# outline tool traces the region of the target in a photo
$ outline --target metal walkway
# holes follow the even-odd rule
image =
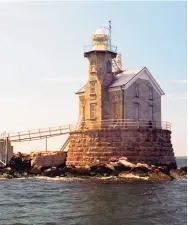
[[[72,125],[63,125],[65,126],[52,127],[41,129],[30,130],[26,131],[10,133],[6,134],[6,133],[2,135],[2,137],[3,139],[8,138],[8,139],[11,143],[14,142],[32,141],[42,139],[48,138],[56,136],[64,135],[65,134],[69,134],[73,127]]]

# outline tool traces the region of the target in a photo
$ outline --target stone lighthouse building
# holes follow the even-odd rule
[[[170,123],[161,121],[161,96],[165,94],[152,75],[146,67],[142,67],[131,69],[122,68],[121,55],[117,54],[117,47],[111,45],[111,35],[105,33],[104,29],[101,28],[96,30],[92,37],[92,45],[85,48],[84,57],[88,59],[89,64],[88,69],[88,81],[81,89],[76,92],[79,98],[79,123],[77,129],[72,132],[70,136],[70,143],[67,158],[67,165],[74,165],[77,167],[83,167],[92,163],[97,160],[101,162],[106,162],[114,158],[125,156],[132,162],[145,162],[151,164],[166,164],[175,163],[175,159],[171,142],[171,138]]]

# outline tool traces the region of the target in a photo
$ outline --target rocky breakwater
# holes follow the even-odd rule
[[[180,176],[187,176],[187,167],[176,168],[172,168],[169,166],[159,166],[149,165],[145,163],[133,163],[128,161],[126,157],[115,158],[111,158],[111,160],[106,163],[103,163],[98,160],[89,166],[78,168],[72,165],[66,166],[65,161],[56,166],[48,165],[40,165],[33,162],[37,160],[31,157],[31,155],[26,155],[20,154],[18,155],[14,155],[10,161],[8,167],[0,168],[0,178],[12,178],[31,177],[42,176],[47,177],[79,178],[85,179],[92,178],[100,179],[101,178],[116,180],[139,180],[162,181],[170,181]]]

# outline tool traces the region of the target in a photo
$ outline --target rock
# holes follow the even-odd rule
[[[61,175],[61,171],[55,167],[54,167],[47,169],[42,172],[42,175],[50,177],[54,177],[59,176]]]
[[[163,173],[169,176],[170,176],[170,172],[168,166],[158,166],[158,170]]]
[[[56,167],[59,168],[64,168],[66,165],[66,163],[64,162],[60,164]]]
[[[4,174],[0,174],[0,179],[12,179],[13,178],[12,175],[11,175],[7,173],[2,173]]]
[[[134,180],[142,179],[143,180],[147,180],[150,178],[147,176],[138,176],[140,175],[133,173],[135,172],[133,172],[124,171],[122,172],[117,176],[120,178],[124,178]]]
[[[104,164],[106,165],[104,166],[112,171],[116,170],[115,169],[111,164]]]
[[[123,160],[128,161],[127,157],[122,156],[122,157],[119,158],[119,160]]]
[[[148,173],[151,169],[147,164],[139,163],[137,163],[136,166],[131,169],[131,171],[136,172],[140,174],[141,173]]]
[[[91,171],[90,167],[88,168],[78,168],[75,170],[75,174],[79,176],[86,176],[90,175],[90,171]]]
[[[42,166],[33,165],[35,166],[31,169],[30,173],[35,175],[40,174],[41,174],[42,170]]]
[[[123,160],[119,160],[118,162],[118,166],[121,167],[122,167],[126,170],[129,170],[136,167],[136,165],[127,161],[122,159]]]
[[[157,169],[158,169],[158,167],[154,165],[151,165],[151,170],[154,171]]]
[[[92,172],[99,174],[104,174],[111,175],[115,169],[112,165],[108,164],[106,164],[98,162],[96,164],[96,162],[90,166],[91,173]]]
[[[185,174],[186,176],[187,174],[187,166],[182,167],[180,168]]]
[[[151,170],[149,170],[145,167],[134,167],[136,168],[132,168],[131,171],[132,172],[136,173],[140,175],[145,174],[146,174]]]
[[[22,171],[27,170],[27,171],[31,169],[31,159],[24,159],[22,162]]]
[[[13,169],[19,171],[22,169],[22,158],[20,156],[16,155],[12,157],[9,163],[9,166]]]
[[[151,170],[151,168],[148,164],[144,163],[137,163],[136,166],[137,167],[143,168],[141,167],[146,168],[148,168],[146,169]]]
[[[60,169],[61,172],[64,173],[68,172],[74,174],[76,173],[76,169],[75,166],[69,165],[71,166],[65,166],[65,167]]]
[[[168,166],[169,171],[172,169],[177,169],[177,165],[176,162],[172,162],[174,163],[170,163]]]
[[[111,157],[109,161],[110,162],[118,162],[119,159],[115,157]]]
[[[71,172],[66,172],[65,175],[67,177],[74,177],[74,174],[70,173]]]
[[[16,154],[10,159],[9,164],[9,166],[14,170],[19,171],[23,171],[28,170],[26,171],[30,170],[31,166],[31,158],[27,155],[21,154],[20,152]]]
[[[14,178],[21,178],[23,176],[18,172],[14,172],[13,175]]]
[[[176,168],[178,169],[171,169],[170,171],[170,175],[175,178],[177,178],[179,176],[183,176],[188,174],[181,168]]]
[[[172,177],[165,174],[156,169],[155,171],[151,171],[149,174],[149,180],[154,181],[171,181],[173,178]]]
[[[9,167],[4,167],[6,168],[1,168],[0,171],[0,173],[7,173],[11,174],[12,173],[12,169]]]
[[[107,163],[115,168],[116,166],[117,168],[119,164],[118,161],[114,162],[116,161],[112,162],[114,161],[109,161],[111,162]]]

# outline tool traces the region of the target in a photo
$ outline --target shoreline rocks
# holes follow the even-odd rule
[[[31,157],[19,153],[11,158],[9,165],[6,167],[0,167],[0,178],[2,179],[23,178],[40,176],[45,177],[53,178],[57,177],[64,178],[76,178],[91,179],[96,178],[105,179],[110,177],[114,179],[131,180],[137,180],[160,181],[170,181],[177,177],[187,175],[187,166],[179,168],[172,167],[168,165],[150,165],[140,162],[136,164],[129,162],[126,157],[122,157],[118,159],[113,159],[109,162],[105,163],[101,163],[99,160],[95,161],[92,165],[81,168],[77,168],[73,165],[65,166],[65,163],[57,166],[47,166],[31,165]]]

